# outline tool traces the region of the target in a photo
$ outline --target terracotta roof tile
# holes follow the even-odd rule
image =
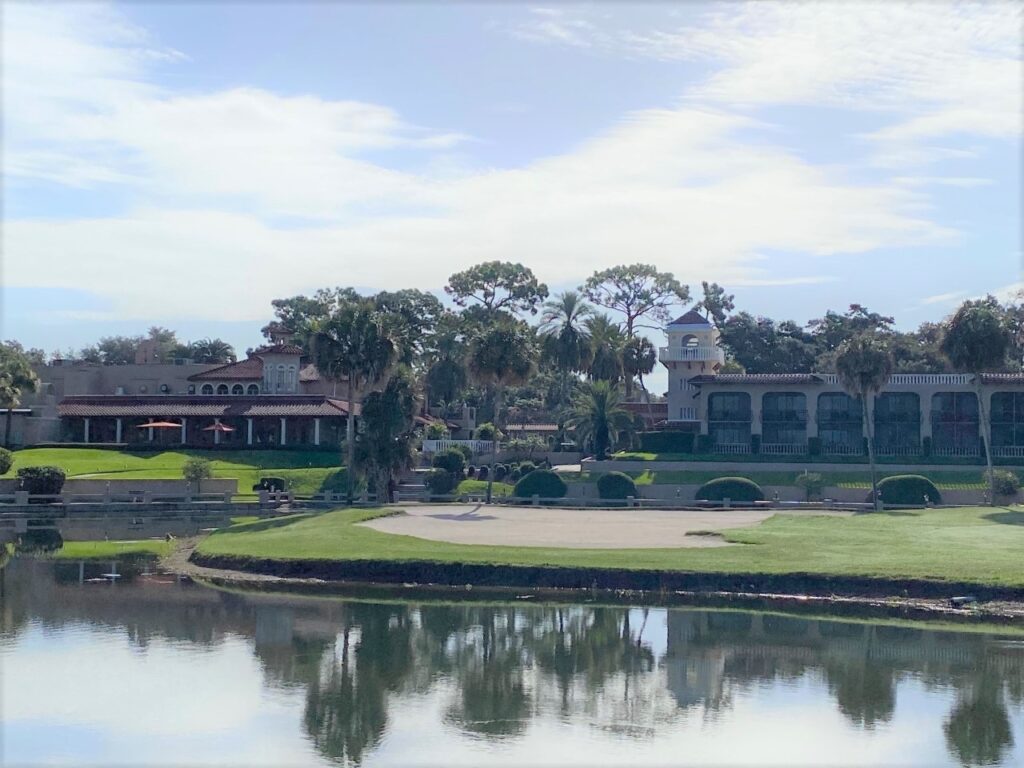
[[[1024,384],[1024,373],[1016,372],[1018,373],[984,373],[980,374],[982,383],[989,384]]]
[[[311,416],[344,417],[348,414],[346,401],[319,395],[207,396],[74,396],[64,398],[58,406],[59,415],[70,417],[186,417],[193,416],[204,417]]]
[[[701,375],[693,377],[690,382],[696,384],[744,385],[749,384],[820,384],[824,383],[820,376],[810,373],[788,373],[784,374],[731,374]]]
[[[261,347],[255,350],[252,354],[257,356],[263,354],[276,354],[303,355],[305,350],[294,345],[286,344],[273,344]]]
[[[188,377],[188,381],[225,380],[261,380],[263,375],[263,362],[259,358],[251,357],[244,360],[214,368]]]

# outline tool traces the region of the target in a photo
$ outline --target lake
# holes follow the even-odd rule
[[[685,608],[631,608],[590,605],[367,600],[219,590],[149,571],[144,565],[13,559],[3,571],[0,616],[0,700],[3,717],[0,763],[99,765],[572,765],[1024,765],[1024,633],[935,629],[898,622],[808,619],[785,614]]]

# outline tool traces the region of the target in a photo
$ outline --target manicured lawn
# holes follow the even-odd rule
[[[756,527],[724,531],[725,540],[748,545],[718,548],[605,550],[457,545],[383,533],[355,524],[389,512],[378,510],[343,510],[315,515],[303,515],[235,526],[214,533],[199,545],[202,553],[257,558],[352,560],[378,559],[666,570],[735,573],[795,573],[966,581],[982,584],[1024,587],[1024,512],[1000,508],[963,508],[860,515],[846,518],[778,515]]]
[[[627,472],[638,485],[663,484],[701,484],[715,478],[726,476],[740,476],[751,480],[763,486],[769,485],[794,486],[796,477],[803,472],[803,468],[789,471],[741,471],[731,472],[727,469],[709,470],[650,470]],[[932,480],[941,490],[958,489],[980,490],[985,487],[981,470],[943,470],[920,472]],[[870,471],[843,472],[829,471],[818,471],[823,477],[826,485],[868,489],[870,485]],[[600,473],[582,473],[577,475],[564,476],[567,482],[595,482]],[[879,479],[893,475],[907,473],[879,470]],[[816,472],[814,467],[810,466],[807,471]]]
[[[310,494],[325,490],[342,490],[345,486],[345,471],[338,466],[340,457],[336,452],[299,450],[221,451],[182,450],[158,452],[135,452],[95,448],[39,448],[16,451],[14,465],[4,477],[13,477],[19,467],[46,465],[61,466],[70,477],[104,479],[180,479],[184,461],[193,455],[211,459],[214,478],[237,478],[239,493],[248,493],[262,475],[285,477],[290,489],[299,494]]]
[[[111,559],[128,555],[144,555],[161,556],[169,554],[174,544],[161,540],[139,540],[135,541],[66,541],[60,550],[53,553],[53,558],[79,560],[86,559]]]
[[[868,465],[867,456],[783,456],[767,454],[740,454],[728,455],[716,454],[660,453],[637,451],[620,451],[610,458],[614,461],[676,461],[694,463],[792,463],[796,468],[804,464],[814,465],[822,463]],[[984,463],[980,458],[932,456],[921,460],[927,464],[972,467],[982,467]],[[890,456],[881,456],[877,458],[877,464],[906,464],[915,461],[906,457]],[[1003,466],[1020,466],[1024,460],[1017,458],[995,458],[994,463]]]
[[[487,488],[487,480],[465,479],[460,482],[455,493],[462,494],[486,494]],[[494,482],[492,486],[492,496],[507,496],[511,494],[515,485],[502,482]]]

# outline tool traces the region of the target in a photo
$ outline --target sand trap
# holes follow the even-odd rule
[[[704,510],[696,511],[637,509],[557,509],[537,507],[466,505],[405,506],[405,514],[372,520],[361,524],[382,532],[412,536],[429,540],[468,544],[580,548],[662,548],[731,546],[719,536],[687,534],[757,525],[777,512],[773,510]],[[838,512],[809,511],[785,513],[845,515],[850,513]]]

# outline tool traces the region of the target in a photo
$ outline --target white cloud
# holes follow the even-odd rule
[[[920,305],[932,305],[939,304],[944,305],[953,303],[965,295],[965,291],[953,291],[929,296],[921,300]]]

